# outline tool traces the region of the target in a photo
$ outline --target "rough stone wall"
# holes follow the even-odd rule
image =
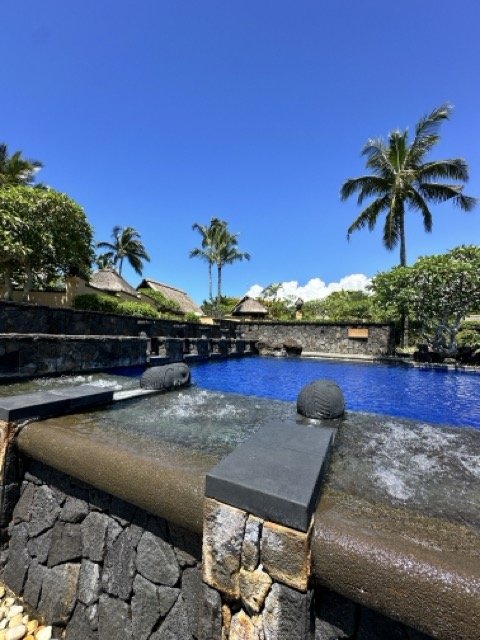
[[[118,640],[193,640],[198,623],[201,583],[201,543],[199,537],[131,505],[77,481],[37,462],[28,461],[20,499],[16,505],[10,527],[10,540],[3,578],[6,584],[29,605],[38,610],[54,628],[54,637],[64,637],[68,640],[93,640],[111,638]]]
[[[273,344],[280,344],[290,340],[298,341],[303,348],[303,352],[317,352],[343,354],[347,356],[352,355],[366,355],[373,356],[391,354],[394,350],[394,329],[392,324],[377,324],[359,325],[355,324],[285,323],[242,323],[237,326],[237,335],[243,337],[247,340],[255,340]],[[358,327],[368,329],[368,339],[348,337],[348,329]]]
[[[45,335],[40,336],[8,334],[0,337],[0,376],[15,377],[86,371],[124,366],[146,365],[147,352],[147,339],[139,337],[123,337],[103,336],[99,337],[79,336]]]

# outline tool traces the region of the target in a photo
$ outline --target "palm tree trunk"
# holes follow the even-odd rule
[[[209,286],[209,299],[211,304],[213,301],[213,293],[212,288],[213,290],[212,279],[212,262],[209,262],[208,265]]]
[[[221,276],[222,269],[222,265],[218,264],[217,264],[217,295],[216,308],[217,314],[218,316],[221,302],[222,274]]]
[[[407,266],[406,248],[405,227],[405,222],[404,215],[402,215],[399,225],[400,233],[400,266]],[[408,313],[404,313],[402,320],[402,333],[403,335],[402,339],[402,343],[404,348],[408,348],[409,340],[409,318]]]
[[[119,275],[121,276],[123,264],[123,257],[120,258],[119,269]]]

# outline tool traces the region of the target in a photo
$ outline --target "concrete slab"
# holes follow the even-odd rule
[[[113,398],[113,390],[108,390],[89,385],[79,385],[71,387],[65,387],[44,391],[0,398],[0,419],[7,421],[16,421],[34,417],[41,418],[59,415],[111,402]]]
[[[206,496],[242,509],[259,517],[302,531],[307,531],[319,494],[321,482],[336,430],[323,427],[311,427],[295,424],[269,423],[227,456],[206,475]]]

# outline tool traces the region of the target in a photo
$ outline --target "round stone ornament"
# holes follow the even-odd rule
[[[169,390],[178,387],[187,386],[190,382],[191,376],[189,367],[184,363],[178,362],[165,365],[148,368],[141,377],[140,382],[140,387],[144,389],[155,390]]]
[[[320,379],[312,382],[305,386],[300,392],[297,399],[297,412],[309,418],[320,419],[332,419],[340,417],[345,413],[345,402],[342,390],[334,381],[327,379]]]

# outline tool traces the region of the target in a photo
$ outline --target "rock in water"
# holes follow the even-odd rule
[[[320,379],[312,382],[302,389],[297,399],[297,412],[307,417],[317,419],[332,419],[340,417],[345,413],[345,402],[342,390],[334,381],[326,379]]]
[[[188,385],[191,378],[189,367],[183,363],[171,363],[171,364],[155,367],[148,368],[143,374],[140,380],[140,384],[141,388],[153,390],[167,390]]]

